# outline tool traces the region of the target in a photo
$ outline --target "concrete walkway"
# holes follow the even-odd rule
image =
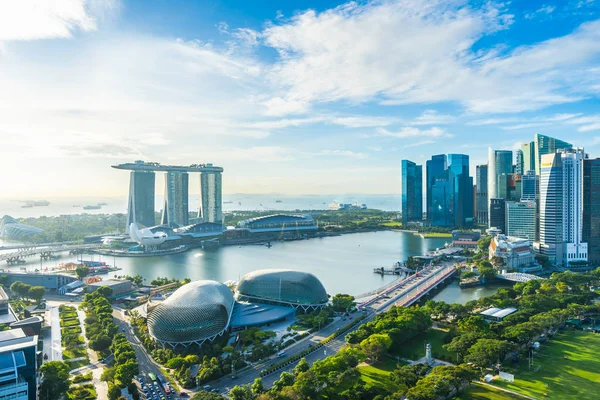
[[[62,361],[63,359],[62,355],[61,332],[59,311],[59,307],[54,307],[49,310],[49,318],[48,322],[51,327],[51,332],[49,340],[46,338],[44,338],[44,350],[47,355],[48,353],[48,361]],[[45,346],[47,341],[49,341],[49,347]]]

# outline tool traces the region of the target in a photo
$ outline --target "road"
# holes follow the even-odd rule
[[[114,320],[119,329],[126,337],[129,342],[130,342],[136,353],[137,361],[139,365],[139,376],[143,376],[146,383],[151,382],[147,374],[152,373],[156,375],[156,376],[165,377],[161,371],[154,363],[139,340],[135,335],[128,321],[128,317],[124,316],[120,309],[113,309],[113,314]],[[189,397],[180,397],[178,392],[171,397],[172,400],[177,399],[182,399],[184,398],[189,399]],[[136,384],[140,385],[136,380]]]
[[[49,310],[50,316],[51,331],[50,346],[48,349],[46,346],[46,341],[44,341],[44,350],[49,357],[48,361],[62,361],[62,355],[61,332],[60,324],[59,309],[57,305]]]

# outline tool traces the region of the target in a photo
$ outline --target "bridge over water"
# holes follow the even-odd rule
[[[509,281],[516,282],[526,282],[532,280],[542,280],[546,279],[535,275],[534,275],[523,273],[505,273],[503,274],[499,274],[498,273],[497,278]]]
[[[48,258],[53,254],[59,252],[77,252],[91,249],[100,246],[96,244],[80,244],[76,245],[65,245],[41,247],[22,247],[15,251],[0,254],[0,261],[5,261],[9,264],[18,263],[24,260],[25,257],[29,257],[37,255],[44,259]]]

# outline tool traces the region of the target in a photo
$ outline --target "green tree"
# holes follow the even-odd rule
[[[224,397],[216,393],[201,390],[193,396],[190,400],[221,400],[225,399]]]
[[[477,243],[479,249],[484,252],[487,252],[491,242],[492,237],[490,236],[485,236],[481,238],[480,238]]]
[[[294,367],[293,372],[296,377],[299,373],[303,372],[306,372],[310,367],[306,359],[304,357],[302,358],[301,358],[297,365]]]
[[[105,368],[100,378],[101,381],[106,382],[114,382],[115,368],[109,367],[107,368]]]
[[[89,271],[89,268],[85,266],[81,266],[76,268],[75,273],[78,278],[79,279],[81,280],[88,275]]]
[[[249,385],[245,385],[239,386],[235,385],[229,392],[229,395],[231,399],[236,400],[252,400],[255,398],[254,397],[251,390]]]
[[[39,304],[44,297],[46,292],[45,288],[42,286],[30,286],[27,292],[27,297],[37,301],[35,302]]]
[[[265,390],[262,380],[263,379],[259,377],[257,378],[256,378],[251,386],[251,391],[254,397],[255,397],[263,393]]]
[[[505,341],[494,339],[478,339],[474,345],[470,347],[465,358],[466,361],[472,362],[482,368],[487,367],[497,362],[502,362],[507,354],[515,349],[514,345]]]
[[[107,298],[111,297],[113,293],[113,289],[111,287],[107,286],[101,286],[95,291],[97,292],[104,297]]]
[[[274,381],[273,386],[272,386],[275,391],[281,391],[284,387],[293,385],[295,381],[295,376],[289,372],[283,371],[280,375],[279,379]]]
[[[366,356],[374,362],[378,362],[385,354],[392,344],[392,340],[388,334],[373,334],[366,339],[361,342],[360,346]]]
[[[16,296],[20,298],[24,298],[27,296],[29,289],[31,286],[20,281],[15,281],[10,287],[10,291]]]
[[[92,350],[99,351],[103,351],[108,350],[112,342],[111,338],[104,334],[99,334],[91,339],[89,342],[89,345]]]
[[[70,385],[69,376],[70,367],[65,362],[59,361],[50,361],[43,364],[40,368],[40,370],[43,376],[42,382],[40,386],[40,398],[43,400],[53,400],[62,398],[66,393]]]
[[[353,296],[346,294],[337,294],[331,298],[332,306],[335,311],[342,312],[346,311],[353,307],[355,303],[354,304],[355,299]]]
[[[115,379],[121,382],[122,386],[128,385],[139,372],[139,367],[137,362],[133,361],[130,361],[124,364],[117,365],[115,369]]]

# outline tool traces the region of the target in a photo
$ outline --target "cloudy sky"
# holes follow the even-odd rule
[[[398,193],[400,159],[407,158],[422,164],[435,153],[469,153],[472,165],[485,162],[487,146],[510,149],[542,132],[584,146],[592,156],[600,156],[600,0],[547,1],[521,0],[511,2],[414,0],[345,2],[320,0],[252,1],[5,0],[0,4],[0,197],[100,194],[119,195],[127,193],[127,173],[109,168],[111,164],[139,159],[178,164],[212,162],[225,168],[224,189],[227,193],[337,194],[341,193]]]

